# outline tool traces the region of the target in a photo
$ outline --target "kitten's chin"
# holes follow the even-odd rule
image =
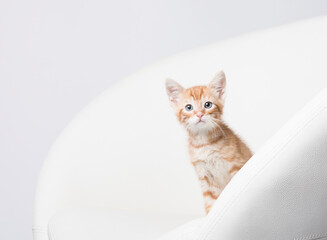
[[[193,133],[194,134],[205,134],[212,130],[212,127],[208,124],[205,122],[199,122],[195,124],[192,124],[194,125],[188,127],[187,130]]]

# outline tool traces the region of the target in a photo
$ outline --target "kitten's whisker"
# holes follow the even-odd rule
[[[212,121],[220,130],[225,138],[226,136],[226,134],[225,133],[219,124],[220,123],[218,123],[214,121]]]

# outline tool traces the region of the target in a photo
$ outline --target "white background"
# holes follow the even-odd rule
[[[28,1],[0,0],[0,191],[0,239],[6,240],[17,239],[32,239],[31,231],[33,198],[39,170],[49,148],[56,137],[65,126],[83,106],[105,89],[123,77],[156,60],[183,50],[235,36],[243,33],[319,15],[327,14],[327,1],[307,0],[264,0],[218,0],[214,1],[202,0],[170,0],[160,1],[140,0],[136,1],[84,0],[32,0]]]

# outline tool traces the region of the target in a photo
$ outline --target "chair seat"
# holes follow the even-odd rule
[[[153,240],[158,238],[177,226],[178,226],[195,218],[191,216],[173,215],[160,215],[132,213],[117,210],[91,209],[76,209],[72,210],[69,210],[58,213],[50,220],[48,230],[49,238],[52,240],[69,240],[73,239],[86,240],[132,240]]]

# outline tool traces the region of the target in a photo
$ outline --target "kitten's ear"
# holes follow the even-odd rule
[[[169,79],[166,79],[166,88],[167,94],[169,98],[169,99],[172,103],[176,104],[180,101],[182,93],[184,90],[184,88],[175,81],[171,79],[167,78]]]
[[[224,102],[226,95],[225,91],[226,89],[226,77],[224,72],[222,71],[221,71],[215,75],[215,76],[211,81],[208,86],[215,94],[219,99],[220,100],[224,103]]]

